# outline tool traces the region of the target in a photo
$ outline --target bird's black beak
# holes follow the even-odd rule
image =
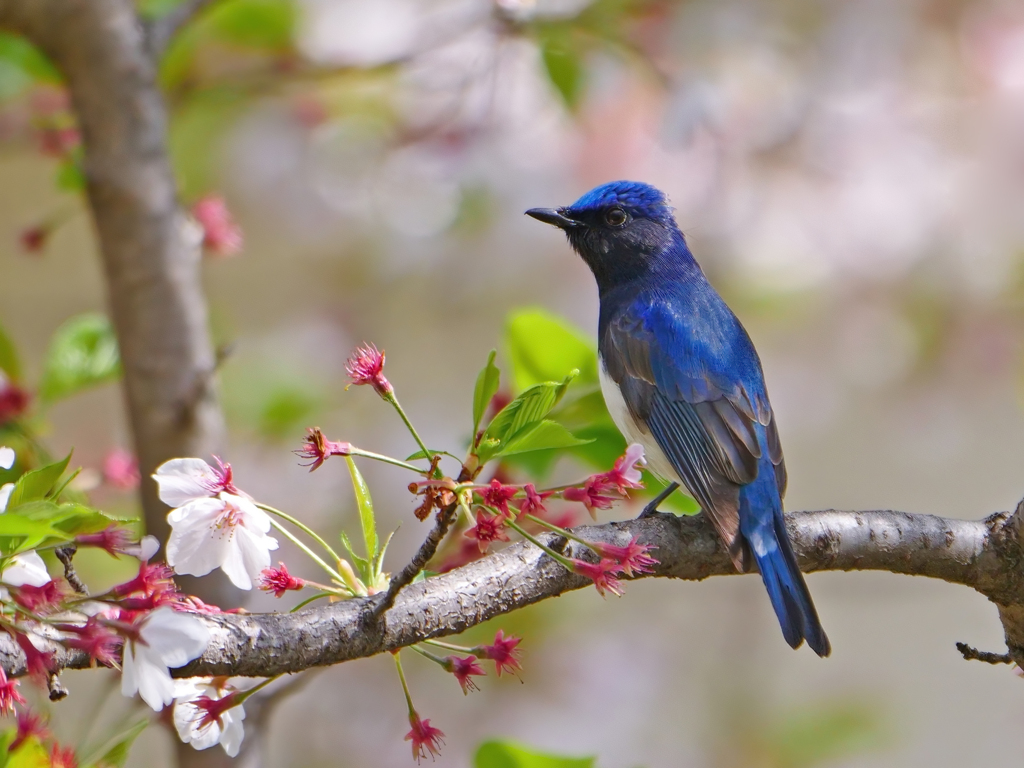
[[[580,226],[580,223],[573,219],[568,217],[563,213],[564,209],[533,208],[526,211],[525,214],[540,221],[553,225],[562,229],[571,229]]]

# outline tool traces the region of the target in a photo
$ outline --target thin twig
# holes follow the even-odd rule
[[[957,642],[956,647],[965,660],[975,660],[995,665],[1000,664],[1011,664],[1015,663],[1013,659],[1009,653],[1002,654],[991,652],[981,651],[970,646],[962,642]]]
[[[392,607],[399,592],[414,580],[436,553],[438,547],[448,531],[458,511],[458,502],[445,506],[437,513],[435,526],[431,531],[409,564],[397,575],[391,579],[387,592],[382,601],[375,606],[371,614],[373,619],[377,620],[388,610]]]
[[[85,596],[89,596],[89,591],[87,587],[77,574],[73,562],[73,557],[77,550],[77,546],[73,543],[54,549],[54,554],[64,567],[64,573],[66,579],[76,593]]]

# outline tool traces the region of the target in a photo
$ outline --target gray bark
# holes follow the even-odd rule
[[[189,0],[161,24],[147,31],[139,20],[133,0],[0,0],[0,26],[25,35],[53,61],[65,78],[82,135],[86,189],[105,271],[109,306],[119,343],[124,373],[123,386],[135,449],[144,479],[167,458],[206,455],[220,451],[224,424],[214,388],[215,355],[208,333],[206,307],[200,281],[200,245],[180,205],[167,151],[167,113],[156,82],[157,60],[152,53],[163,49],[175,31],[206,3]],[[166,509],[157,497],[155,483],[142,482],[141,491],[146,529],[166,542]],[[202,755],[183,745],[179,749],[180,766],[226,765],[231,761],[212,752]],[[193,587],[205,599],[218,604],[231,598],[222,579]]]
[[[156,81],[156,67],[146,47],[144,31],[131,0],[0,0],[0,25],[23,34],[41,48],[64,74],[82,134],[87,194],[105,270],[109,304],[121,351],[127,407],[142,474],[146,478],[161,462],[176,456],[205,456],[219,450],[224,427],[213,384],[215,356],[208,332],[206,308],[200,282],[200,250],[177,199],[177,190],[167,154],[167,114]],[[155,483],[142,483],[142,498],[148,531],[166,541],[166,509],[157,499]]]
[[[203,656],[173,673],[178,676],[212,675],[273,676],[344,662],[406,647],[426,639],[454,635],[494,617],[591,585],[588,579],[571,573],[534,545],[522,541],[459,569],[405,587],[379,622],[373,610],[385,595],[311,607],[297,613],[201,616],[214,638]],[[973,588],[997,604],[1011,658],[1024,666],[1024,607],[1019,530],[1023,513],[999,513],[976,522],[894,511],[824,511],[787,513],[787,523],[801,567],[807,572],[869,570],[930,577]],[[654,517],[575,529],[584,540],[624,544],[636,535],[641,543],[652,545],[659,562],[650,576],[694,580],[735,573],[731,560],[705,516],[681,517],[661,514]],[[13,644],[0,636],[0,661],[10,675],[24,674],[24,660]],[[546,544],[572,557],[589,557],[587,548],[548,534]],[[59,663],[76,669],[88,665],[88,658],[59,650]]]

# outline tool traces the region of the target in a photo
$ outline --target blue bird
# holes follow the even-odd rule
[[[692,255],[664,194],[645,183],[618,181],[596,187],[567,208],[527,210],[529,216],[564,229],[572,247],[592,270],[599,289],[600,311],[598,332],[601,386],[611,416],[628,441],[644,445],[650,470],[670,484],[641,514],[647,516],[682,483],[714,525],[738,571],[748,571],[750,556],[759,570],[787,642],[795,649],[805,640],[820,657],[829,656],[830,648],[785,529],[782,500],[787,478],[775,417],[770,406],[759,357],[744,327],[708,281]]]

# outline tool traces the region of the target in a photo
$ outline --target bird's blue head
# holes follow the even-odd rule
[[[660,190],[644,183],[628,181],[614,181],[592,189],[571,205],[555,209],[533,209],[526,211],[527,215],[563,229],[573,247],[591,268],[602,292],[642,276],[677,251],[685,252],[685,257],[690,258],[666,197]]]

